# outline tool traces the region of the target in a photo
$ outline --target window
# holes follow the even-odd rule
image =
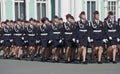
[[[92,20],[93,13],[96,9],[96,1],[87,1],[87,18],[88,20]]]
[[[0,23],[1,21],[1,1],[0,3]]]
[[[24,8],[24,0],[15,0],[15,19],[20,18],[20,19],[24,19],[24,11],[25,13]]]
[[[37,18],[38,20],[43,17],[46,17],[46,11],[47,7],[46,9],[47,5],[46,7],[47,3],[47,0],[37,0],[37,5],[36,3],[37,7]]]
[[[116,10],[117,10],[116,7],[117,9],[116,5],[116,1],[108,1],[108,11],[112,11],[114,16],[114,19],[116,19],[116,13],[117,15]]]

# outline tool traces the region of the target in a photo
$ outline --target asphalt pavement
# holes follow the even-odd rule
[[[22,60],[18,61],[20,60],[6,59],[0,59],[0,74],[120,74],[120,63],[114,64],[110,63],[110,64],[103,63],[105,64],[86,64],[88,65],[81,64],[77,64],[71,63],[73,64],[57,63],[46,62],[34,61],[28,61]]]

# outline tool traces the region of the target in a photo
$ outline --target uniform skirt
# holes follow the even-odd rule
[[[28,39],[28,46],[35,46],[36,44],[35,36],[29,36]]]
[[[113,39],[113,40],[108,41],[107,45],[109,46],[113,45],[117,45],[118,44],[117,39]]]
[[[40,43],[42,47],[48,47],[48,40],[46,39],[41,39],[41,42]]]
[[[82,38],[84,39],[79,39],[79,44],[77,45],[82,46],[86,46],[87,47],[88,46],[88,42],[87,38]]]
[[[9,47],[13,44],[10,42],[11,36],[3,36],[4,39],[2,40],[4,40],[3,45],[3,46],[8,47]]]
[[[104,45],[102,40],[94,40],[93,43],[94,47],[99,46],[103,46]]]
[[[53,44],[52,42],[53,47],[58,47],[56,48],[60,47],[61,42],[60,44],[59,41],[60,40],[53,40]]]
[[[13,42],[15,46],[23,46],[23,42],[21,38],[21,36],[14,36],[13,38]]]
[[[73,42],[70,40],[65,40],[65,47],[72,47],[73,46]]]

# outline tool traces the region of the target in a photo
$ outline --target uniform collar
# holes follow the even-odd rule
[[[95,19],[95,21],[98,25],[99,24],[99,20]]]

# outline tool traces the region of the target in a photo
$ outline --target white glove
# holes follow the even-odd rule
[[[10,42],[13,42],[13,39],[10,39]]]
[[[59,43],[62,43],[62,40],[59,40]]]
[[[90,37],[88,37],[88,42],[93,42],[93,39],[90,39]]]
[[[88,37],[88,42],[90,42],[90,37]]]
[[[20,38],[23,40],[24,40],[24,37]]]
[[[93,39],[90,39],[90,42],[93,42]]]
[[[75,42],[75,38],[73,38],[72,41]]]
[[[36,43],[39,43],[40,41],[41,40],[36,40]]]
[[[120,42],[120,39],[118,38],[117,37],[117,42]]]
[[[79,40],[76,40],[76,43],[79,43]]]
[[[103,41],[105,44],[108,40],[109,39],[103,39]]]
[[[1,40],[0,43],[3,43],[4,41],[5,40]]]
[[[109,37],[109,40],[112,40],[112,37]]]
[[[47,43],[51,44],[52,42],[52,40],[48,40],[50,41]]]
[[[27,43],[29,41],[24,41],[24,43]]]

